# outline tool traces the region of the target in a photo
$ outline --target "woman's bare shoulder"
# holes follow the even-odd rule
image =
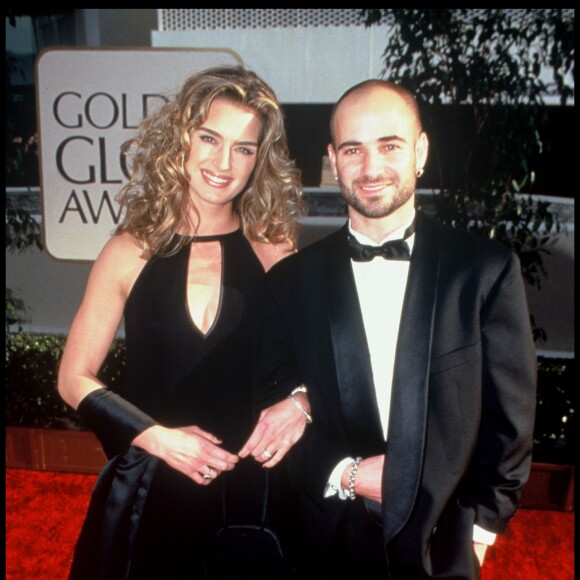
[[[141,258],[143,251],[142,247],[132,235],[124,231],[123,233],[114,235],[108,240],[98,256],[97,261],[122,264],[128,260],[132,261]]]
[[[127,295],[135,280],[144,266],[147,260],[143,257],[143,249],[131,234],[125,232],[113,236],[109,239],[98,256],[93,268],[94,273],[112,281],[115,279]]]

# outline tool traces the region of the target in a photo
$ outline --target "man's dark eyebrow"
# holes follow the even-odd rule
[[[405,139],[396,135],[388,135],[390,136],[379,137],[376,141],[381,143],[400,142],[405,142]],[[338,150],[341,150],[345,148],[354,147],[360,146],[363,142],[351,140],[353,141],[346,141],[342,143],[338,146]]]
[[[203,131],[220,138],[222,137],[220,133],[216,131],[204,126],[200,126],[197,130],[199,131]],[[252,141],[241,141],[236,143],[237,145],[248,146],[258,147],[259,143]]]
[[[356,147],[362,144],[358,141],[346,141],[338,145],[337,151],[345,148]]]
[[[382,137],[377,140],[377,141],[382,142],[394,142],[392,141],[399,142],[407,142],[404,138],[397,135],[391,135],[389,136]]]

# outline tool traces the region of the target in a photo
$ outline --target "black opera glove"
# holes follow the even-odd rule
[[[128,401],[106,388],[100,388],[90,393],[82,399],[78,407],[78,411],[82,419],[95,434],[101,443],[108,458],[126,451],[135,437],[150,427],[157,424],[157,422]]]

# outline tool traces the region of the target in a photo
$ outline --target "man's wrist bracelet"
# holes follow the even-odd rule
[[[307,412],[297,399],[296,400],[294,396],[295,395],[291,394],[287,396],[294,404],[304,415],[308,424],[312,424],[313,420],[311,415]]]
[[[354,490],[355,486],[356,475],[358,470],[359,465],[362,460],[362,457],[356,457],[352,465],[349,476],[348,492],[348,496],[350,500],[356,500],[356,495]]]

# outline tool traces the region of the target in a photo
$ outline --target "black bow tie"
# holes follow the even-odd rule
[[[348,238],[348,242],[350,253],[352,260],[362,262],[370,261],[376,257],[382,257],[386,259],[407,261],[411,258],[409,246],[406,239],[414,233],[415,225],[415,221],[406,230],[403,238],[389,241],[386,242],[380,246],[371,246],[362,244],[353,236],[349,233]]]

